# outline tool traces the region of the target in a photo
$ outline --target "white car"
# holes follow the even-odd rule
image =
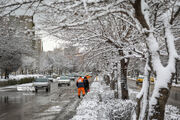
[[[46,78],[36,78],[36,79],[33,83],[34,89],[35,87],[35,92],[38,92],[38,89],[45,89],[47,93],[48,92],[50,91],[50,83],[48,79]]]
[[[54,78],[53,78],[50,76],[46,76],[46,77],[50,82],[54,82]]]
[[[70,82],[71,82],[70,78],[67,76],[62,76],[57,78],[58,85],[59,87],[63,85],[65,85],[70,86]]]

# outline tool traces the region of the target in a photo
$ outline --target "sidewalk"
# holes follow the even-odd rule
[[[78,107],[76,111],[77,111],[76,115],[71,119],[74,120],[108,120],[113,117],[114,118],[120,117],[118,116],[116,117],[117,113],[121,112],[123,114],[120,114],[121,117],[120,118],[122,118],[126,119],[126,117],[130,117],[128,116],[125,117],[125,113],[126,115],[129,113],[131,114],[132,107],[135,107],[135,103],[133,101],[129,100],[123,101],[120,99],[114,99],[114,93],[109,87],[104,85],[102,77],[98,76],[100,77],[96,77],[93,83],[91,84],[90,91],[83,99]],[[113,105],[117,104],[116,105],[116,106]],[[115,109],[113,108],[116,107]]]
[[[91,84],[90,91],[83,99],[79,105],[76,110],[76,115],[70,120],[106,120],[115,119],[126,120],[130,120],[135,108],[136,102],[132,100],[128,100],[114,99],[114,91],[110,90],[109,86],[106,86],[101,76],[97,76],[99,77],[96,77],[93,83]],[[180,110],[175,107],[171,105],[166,105],[165,120],[169,120],[173,119],[175,120],[180,118]],[[129,91],[130,99],[134,93],[132,95],[131,90],[132,92],[131,88]]]

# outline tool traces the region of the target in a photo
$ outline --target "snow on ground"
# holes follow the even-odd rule
[[[14,85],[12,86],[0,87],[0,91],[6,91],[8,89],[16,89],[17,85]]]
[[[79,105],[76,110],[76,115],[70,120],[106,120],[115,119],[130,120],[133,113],[134,113],[136,102],[133,100],[128,100],[114,99],[114,92],[107,86],[105,84],[102,79],[102,77],[96,77],[93,83],[91,84],[90,91],[83,99]],[[166,107],[165,118],[165,120],[178,120],[180,117],[180,110],[174,106],[168,105]],[[129,97],[134,99],[137,94],[137,92],[133,92],[133,90],[131,90],[129,91],[130,95],[131,96]]]
[[[129,76],[127,76],[128,79],[136,81],[135,80],[137,79],[135,77],[133,78]]]
[[[13,79],[18,80],[25,78],[29,78],[43,76],[39,74],[27,74],[25,75],[11,75],[10,74],[9,79]]]
[[[40,76],[44,76],[43,75],[37,74],[27,74],[25,75],[9,75],[9,79],[6,79],[0,78],[0,81],[4,81],[13,80],[19,80],[25,78],[31,78],[35,77],[35,78]]]
[[[180,87],[180,83],[177,84],[173,83],[172,82],[172,86],[175,87]]]
[[[170,105],[166,105],[165,112],[165,116],[166,120],[180,120],[180,111],[177,107]]]
[[[25,84],[17,85],[17,91],[35,91],[35,88],[33,87],[33,83],[29,83]]]
[[[62,109],[62,107],[58,106],[53,106],[51,107],[45,111],[47,112],[51,113],[50,112],[54,113],[55,112],[59,113]]]
[[[27,84],[15,85],[3,87],[0,87],[0,91],[6,91],[6,89],[17,89],[17,91],[23,92],[27,91],[31,92],[36,90],[35,89],[33,86],[33,83],[25,83]]]
[[[17,88],[17,91],[35,91],[35,88],[33,87],[33,83],[25,83],[27,84],[15,85],[5,87],[1,87],[0,90],[12,88]],[[40,76],[44,76],[43,75],[37,74],[28,74],[24,75],[11,75],[10,74],[9,79],[0,79],[0,81],[15,80],[19,80],[25,78],[33,78],[34,77],[35,78]]]

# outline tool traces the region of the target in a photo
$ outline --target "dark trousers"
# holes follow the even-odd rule
[[[87,95],[89,88],[88,87],[85,87],[85,92]]]

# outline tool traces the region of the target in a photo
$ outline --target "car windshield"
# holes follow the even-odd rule
[[[37,82],[46,82],[49,81],[45,78],[38,78],[34,81]]]
[[[139,79],[144,79],[144,77],[139,77]]]
[[[69,77],[73,77],[75,75],[70,74],[72,75],[68,75]]]
[[[66,76],[61,76],[60,78],[61,80],[68,79],[70,78]]]
[[[46,78],[53,78],[50,76],[46,76]]]

